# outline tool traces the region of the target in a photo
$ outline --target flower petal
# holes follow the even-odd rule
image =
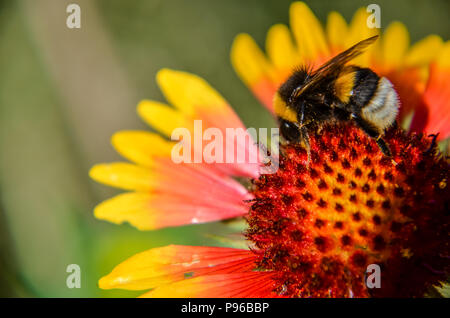
[[[423,39],[413,45],[410,49],[405,58],[405,65],[410,66],[416,66],[425,65],[429,63],[436,58],[443,45],[443,42],[440,36],[434,35],[429,35]]]
[[[177,282],[159,287],[141,296],[141,297],[162,298],[262,298],[279,297],[273,290],[276,288],[273,280],[272,281],[273,274],[269,272],[247,272],[245,273],[236,273],[217,275],[208,275]]]
[[[289,72],[296,66],[301,65],[301,61],[297,49],[294,44],[292,38],[291,34],[287,26],[282,24],[276,24],[269,29],[266,40],[266,49],[268,56],[272,62],[274,66],[282,70]],[[284,80],[287,74],[282,74],[284,75],[280,75],[280,81]]]
[[[246,85],[250,88],[252,92],[262,103],[269,110],[273,111],[272,104],[272,100],[278,86],[274,72],[273,67],[253,39],[247,34],[239,34],[234,41],[231,50],[231,61],[234,68],[237,73]]]
[[[117,224],[128,223],[140,230],[152,230],[162,228],[217,221],[242,216],[246,214],[249,209],[243,204],[235,204],[225,201],[220,201],[208,202],[208,200],[199,200],[193,201],[194,198],[186,198],[178,195],[160,194],[134,193],[124,193],[101,203],[95,208],[94,213],[97,218]]]
[[[165,140],[156,134],[143,131],[121,131],[114,134],[112,138],[112,143],[115,149],[124,157],[136,163],[147,167],[153,165],[153,157],[170,157],[171,151],[174,144]]]
[[[295,2],[291,4],[290,11],[290,23],[294,37],[301,55],[305,60],[314,61],[319,57],[324,55],[329,54],[328,48],[323,28],[322,28],[321,24],[307,5],[302,2]]]
[[[450,43],[448,40],[442,47],[442,51],[440,51],[436,61],[437,63],[437,67],[439,67],[441,69],[446,69],[450,68]]]
[[[191,128],[194,120],[201,120],[205,121],[205,127],[211,127],[218,128],[224,131],[227,128],[245,128],[243,124],[224,98],[203,79],[195,75],[189,73],[167,69],[163,69],[157,73],[157,81],[161,89],[167,100],[184,114],[189,120],[182,122],[181,118],[175,117],[178,121],[177,123],[178,127]],[[147,106],[141,106],[151,113],[151,107],[155,107],[155,102],[150,105],[146,102]],[[172,113],[172,117],[179,115],[175,113]],[[163,111],[167,114],[167,109]]]
[[[216,204],[224,206],[228,203],[235,205],[244,206],[243,201],[250,198],[247,189],[234,179],[225,175],[221,175],[212,169],[203,164],[198,165],[194,164],[175,164],[170,161],[162,160],[155,167],[154,174],[158,176],[159,183],[155,185],[154,191],[162,194],[177,195],[184,197],[186,204],[190,202],[195,203],[200,203],[204,202],[209,205]],[[178,186],[182,183],[183,187]]]
[[[367,22],[370,16],[365,7],[362,7],[357,10],[353,16],[349,26],[348,35],[346,39],[346,46],[349,47],[362,40],[366,39],[379,33],[378,29],[369,27]]]
[[[406,28],[402,23],[398,22],[392,22],[387,28],[383,35],[382,42],[382,49],[383,61],[390,67],[397,67],[403,64],[405,55],[408,49],[409,45],[409,34]]]
[[[342,50],[345,46],[345,39],[347,35],[348,31],[348,27],[346,22],[340,13],[334,11],[329,14],[326,27],[327,37],[329,44],[333,49],[335,53]]]
[[[165,136],[170,137],[174,129],[182,127],[185,128],[192,129],[192,120],[189,120],[187,116],[180,111],[176,110],[165,104],[159,102],[153,101],[145,100],[138,103],[138,113],[142,119]]]
[[[111,163],[109,164],[98,164],[91,168],[90,173],[90,177],[98,182],[115,187],[127,190],[150,190],[155,185],[157,181],[154,175],[149,169],[132,164],[126,163]]]
[[[228,113],[232,112],[232,111],[228,104],[218,92],[209,85],[206,81],[199,77],[189,73],[167,69],[162,69],[157,74],[157,82],[164,95],[169,102],[183,113],[192,118],[197,119],[201,119],[196,117],[200,109],[207,110],[215,113],[225,111]]]
[[[143,290],[157,287],[161,285],[185,280],[185,278],[194,277],[211,274],[221,274],[250,271],[254,268],[254,256],[251,251],[219,247],[200,247],[171,245],[166,247],[154,248],[135,255],[115,267],[111,273],[100,279],[99,284],[100,288],[107,289],[118,288],[132,290]]]
[[[172,103],[177,109],[173,109],[161,103],[152,101],[144,101],[139,104],[138,111],[144,120],[167,136],[171,136],[175,128],[186,128],[191,138],[191,143],[182,149],[189,148],[191,159],[194,154],[195,162],[204,161],[208,162],[213,161],[213,165],[219,170],[231,175],[251,177],[257,177],[259,173],[258,155],[259,151],[253,139],[246,131],[245,127],[233,110],[217,91],[212,88],[208,83],[199,77],[188,73],[166,69],[162,69],[157,76],[157,81],[168,101]],[[213,138],[219,129],[224,142],[217,144],[224,144],[222,151],[223,159],[213,160],[208,161],[205,157],[204,149],[212,140],[205,140],[204,134],[210,127],[214,131]],[[245,154],[246,158],[253,158],[244,164],[230,159],[235,153]],[[235,132],[241,131],[245,137],[241,138],[236,135],[229,138],[228,130]],[[217,142],[209,148],[215,149]]]
[[[117,224],[121,224],[125,222],[128,222],[140,230],[147,230],[156,228],[155,219],[157,218],[157,214],[151,211],[150,204],[152,195],[148,193],[137,193],[134,192],[128,193],[121,194],[105,201],[96,206],[94,210],[94,214],[96,218],[108,221]]]
[[[252,198],[244,186],[235,180],[210,168],[203,164],[175,164],[169,159],[154,158],[151,168],[145,168],[126,163],[107,164],[95,166],[91,171],[91,175],[95,180],[110,185],[130,190],[144,191],[144,193],[128,193],[119,195],[100,204],[95,209],[95,217],[105,220],[118,224],[127,222],[141,230],[149,230],[166,227],[217,221],[242,216],[248,212],[248,204],[244,201]]]
[[[272,67],[264,54],[250,35],[243,33],[236,36],[232,45],[231,52],[231,61],[236,70],[246,84],[250,86],[254,85],[264,78],[270,80],[271,78]]]
[[[428,133],[439,133],[438,141],[450,137],[450,87],[449,83],[450,73],[450,42],[446,42],[439,54],[437,60],[431,65],[429,81],[428,81],[426,90],[424,94],[424,107],[418,109],[415,114],[411,125],[411,129],[417,131],[424,131]]]
[[[370,15],[366,10],[366,8],[359,8],[355,13],[350,24],[348,31],[348,35],[345,40],[345,48],[351,47],[353,45],[363,40],[375,35],[379,33],[378,29],[374,28],[369,28],[367,22]],[[377,41],[376,43],[366,49],[366,52],[355,58],[352,62],[352,64],[368,67],[374,52],[377,52],[380,41]]]

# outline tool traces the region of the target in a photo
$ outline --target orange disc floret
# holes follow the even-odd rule
[[[392,159],[383,156],[375,141],[367,136],[358,128],[347,124],[325,125],[321,130],[311,134],[311,160],[307,164],[307,153],[301,145],[282,145],[279,171],[275,174],[262,176],[254,182],[252,190],[255,200],[247,217],[249,228],[245,236],[253,243],[259,269],[276,271],[277,293],[290,297],[422,297],[428,288],[446,279],[450,271],[450,249],[448,241],[450,228],[449,206],[450,192],[447,184],[450,176],[448,163],[439,155],[432,139],[418,134],[407,135],[398,128],[393,128],[384,136],[393,153]],[[367,288],[366,283],[366,272],[368,264],[378,264],[381,269],[381,288]]]

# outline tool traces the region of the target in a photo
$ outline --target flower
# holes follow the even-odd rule
[[[112,136],[112,144],[120,154],[134,163],[112,163],[95,165],[90,172],[90,176],[97,181],[132,192],[121,194],[100,204],[95,208],[94,213],[97,218],[119,224],[126,221],[141,230],[149,230],[164,227],[221,220],[246,215],[248,208],[244,200],[252,199],[245,187],[230,176],[239,176],[253,178],[258,177],[258,166],[254,164],[239,164],[235,163],[211,165],[205,163],[195,164],[175,164],[171,158],[171,152],[176,142],[168,141],[157,134],[143,131],[121,131]],[[157,81],[168,101],[175,107],[152,101],[142,101],[138,106],[138,114],[165,137],[169,137],[175,128],[184,127],[193,130],[193,119],[201,119],[204,127],[215,127],[224,132],[229,127],[246,129],[224,99],[202,79],[196,76],[182,72],[163,69],[157,74]],[[253,142],[238,147],[254,147]]]
[[[131,191],[101,203],[94,211],[96,217],[119,224],[127,222],[142,230],[244,217],[248,226],[244,234],[250,249],[172,245],[151,249],[135,255],[117,266],[99,281],[100,288],[118,288],[149,291],[143,297],[390,297],[420,296],[446,279],[450,271],[449,223],[449,165],[438,152],[435,140],[420,133],[406,133],[395,127],[386,132],[385,138],[392,150],[394,162],[382,155],[375,142],[351,123],[323,125],[320,132],[311,132],[311,160],[308,164],[307,152],[299,145],[282,145],[278,172],[266,175],[259,173],[258,164],[241,164],[173,163],[170,157],[175,143],[153,133],[138,131],[118,132],[111,140],[120,154],[134,163],[99,164],[91,169],[90,176],[100,182]],[[366,14],[359,9],[349,27],[338,13],[330,13],[326,34],[305,3],[297,2],[291,6],[291,25],[298,49],[293,45],[288,27],[276,25],[269,32],[267,42],[268,60],[248,35],[238,35],[232,49],[232,61],[239,75],[267,108],[271,109],[271,100],[277,87],[297,63],[318,65],[341,50],[375,32],[366,28]],[[448,110],[448,46],[435,36],[430,36],[408,49],[407,32],[401,24],[395,23],[387,29],[379,45],[362,56],[356,63],[369,66],[393,81],[399,93],[403,109],[402,117],[412,109],[428,111],[426,120],[413,119],[413,126],[428,131],[439,129],[445,137],[449,128],[436,116]],[[186,127],[193,133],[195,120],[200,118],[206,127],[215,127],[224,132],[229,128],[245,128],[223,97],[199,77],[186,73],[164,69],[157,74],[157,81],[167,100],[175,107],[152,101],[142,101],[138,107],[139,115],[165,137],[169,137],[175,128]],[[366,269],[370,263],[381,267],[381,289],[369,289],[366,284]],[[258,152],[249,135],[246,143],[231,137],[231,145],[222,150],[235,157],[234,149]],[[234,177],[249,179],[252,186],[246,187]],[[426,71],[431,62],[431,72]]]

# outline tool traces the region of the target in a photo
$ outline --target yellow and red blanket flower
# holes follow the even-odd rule
[[[438,151],[434,140],[421,133],[405,133],[399,128],[392,128],[386,134],[396,165],[381,154],[375,142],[351,124],[325,125],[320,133],[311,133],[311,162],[307,165],[307,152],[299,145],[282,145],[278,172],[260,176],[257,164],[174,164],[170,158],[174,143],[153,133],[138,131],[119,132],[111,139],[118,152],[134,163],[99,164],[91,169],[91,177],[100,182],[131,191],[106,201],[95,207],[95,217],[119,224],[127,222],[142,230],[244,217],[248,227],[244,234],[250,249],[218,247],[166,246],[139,253],[117,266],[99,282],[101,289],[117,288],[148,291],[143,297],[394,297],[423,296],[427,289],[447,279],[450,271],[449,165]],[[291,28],[295,42],[287,26],[277,25],[270,29],[267,39],[267,59],[248,35],[238,35],[232,49],[232,61],[239,75],[266,107],[271,110],[273,93],[293,67],[300,64],[318,65],[341,50],[377,32],[366,27],[367,13],[359,9],[349,27],[338,13],[331,13],[325,31],[307,6],[301,2],[292,3],[290,12]],[[450,46],[436,36],[430,36],[409,48],[407,31],[401,23],[393,23],[384,33],[378,45],[356,62],[370,67],[393,82],[400,95],[403,117],[414,110],[413,129],[448,137]],[[157,74],[157,81],[166,99],[175,107],[152,101],[142,101],[137,108],[140,116],[166,138],[179,126],[193,130],[194,119],[201,119],[204,127],[216,127],[224,132],[228,128],[246,129],[226,101],[202,79],[191,74],[164,69]],[[367,289],[364,275],[368,264],[378,264],[381,268],[382,288]],[[226,154],[238,148],[250,152],[258,151],[253,142],[243,143],[233,139],[231,148],[223,147]],[[248,189],[237,181],[236,176],[250,179],[251,185]]]

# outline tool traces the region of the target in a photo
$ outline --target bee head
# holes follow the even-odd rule
[[[305,68],[301,68],[294,71],[294,72],[280,87],[274,97],[273,103],[275,113],[278,118],[280,129],[280,133],[284,139],[290,142],[297,142],[301,140],[302,136],[302,128],[309,124],[309,118],[304,116],[304,114],[308,107],[308,92],[301,92],[310,75],[310,71]]]
[[[309,74],[306,68],[301,68],[294,71],[292,75],[280,86],[274,98],[274,109],[276,114],[280,117],[286,120],[293,122],[298,122],[297,113],[299,108],[297,104],[301,100],[301,96],[298,96],[297,94],[301,88],[306,82],[309,76]]]

